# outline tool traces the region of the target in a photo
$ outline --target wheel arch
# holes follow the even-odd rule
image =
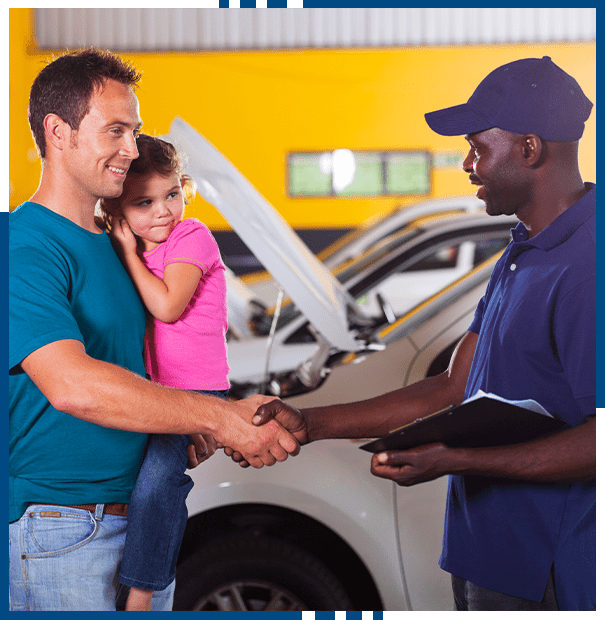
[[[355,609],[365,609],[380,610],[384,609],[378,590],[371,575],[363,561],[351,547],[332,529],[305,514],[286,508],[269,504],[253,503],[243,503],[217,507],[190,517],[182,544],[178,564],[182,563],[202,546],[210,541],[244,532],[257,536],[268,536],[280,539],[302,548],[322,561],[336,576],[341,582],[355,605]]]

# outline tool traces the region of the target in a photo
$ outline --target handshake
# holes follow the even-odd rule
[[[324,408],[310,408],[303,413],[275,398],[257,395],[240,401],[225,404],[226,413],[214,436],[192,436],[194,445],[189,447],[189,466],[193,467],[210,457],[217,448],[223,448],[226,454],[243,467],[251,466],[257,468],[274,465],[277,461],[285,461],[289,455],[297,455],[301,445],[320,439],[366,437],[384,434],[394,422],[393,417],[385,417],[377,424],[373,414],[377,405],[384,408],[384,398],[375,406],[349,404]],[[413,486],[457,471],[460,464],[460,450],[449,448],[442,443],[431,443],[404,450],[393,450],[372,454],[371,471],[373,475],[393,481],[402,486]],[[199,439],[202,450],[195,450]]]
[[[289,455],[295,456],[300,452],[300,446],[309,441],[306,421],[300,411],[273,397],[257,395],[242,400],[226,404],[229,408],[229,413],[217,436],[197,434],[191,436],[192,444],[188,446],[188,466],[192,468],[207,460],[218,449],[224,449],[225,454],[244,467],[260,468],[273,465],[278,461],[285,461]]]

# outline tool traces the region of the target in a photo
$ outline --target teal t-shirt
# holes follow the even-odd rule
[[[90,357],[118,365],[144,376],[143,350],[145,329],[144,309],[132,284],[115,253],[106,234],[94,234],[38,204],[27,202],[9,215],[9,522],[20,518],[29,502],[65,504],[128,502],[137,474],[147,435],[105,428],[82,420],[54,409],[20,366],[22,360],[35,350],[52,342],[71,339],[81,341]]]

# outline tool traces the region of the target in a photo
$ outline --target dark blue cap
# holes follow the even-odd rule
[[[479,85],[466,104],[450,107],[425,114],[426,122],[436,133],[449,136],[470,134],[496,127],[509,132],[520,134],[535,133],[544,140],[560,142],[580,140],[593,105],[586,97],[575,79],[553,63],[549,56],[541,59],[529,58],[508,63],[492,71]]]

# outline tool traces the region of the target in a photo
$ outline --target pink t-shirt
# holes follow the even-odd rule
[[[166,265],[177,262],[191,263],[202,269],[202,276],[196,290],[182,315],[174,323],[165,323],[152,317],[148,323],[145,350],[146,369],[153,381],[172,387],[194,390],[220,390],[229,389],[226,338],[227,326],[227,310],[225,268],[216,241],[207,227],[197,219],[185,219],[176,226],[166,241],[143,255],[144,262],[153,274],[162,279]]]

